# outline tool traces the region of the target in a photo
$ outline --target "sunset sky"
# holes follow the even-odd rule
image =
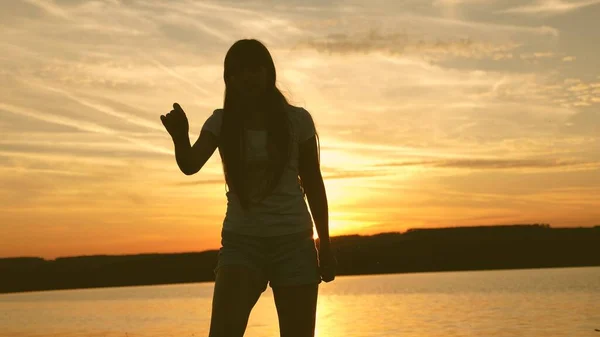
[[[555,227],[600,225],[600,0],[497,1],[493,0],[318,1],[310,0],[219,1],[103,0],[25,0],[2,2],[0,16],[0,257],[37,256],[47,258],[76,255],[198,251],[218,248],[225,207],[225,186],[218,154],[195,176],[182,175],[175,162],[172,142],[158,118],[178,101],[189,116],[191,140],[195,141],[206,118],[222,104],[224,85],[222,77],[224,53],[240,38],[257,38],[266,44],[273,56],[278,73],[278,84],[292,103],[311,111],[321,137],[323,171],[329,198],[332,235],[403,231],[409,228],[526,223],[549,223]]]

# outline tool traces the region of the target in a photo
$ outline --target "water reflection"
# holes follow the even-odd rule
[[[427,336],[490,336],[494,337],[531,336],[585,336],[599,334],[593,330],[600,328],[600,267],[559,269],[391,275],[344,277],[321,287],[318,308],[316,337],[387,336],[420,337]],[[22,294],[0,295],[0,336],[5,337],[176,337],[207,336],[213,284],[206,283],[181,285],[62,291]],[[246,337],[271,337],[279,335],[277,317],[271,290],[263,294],[251,315]]]

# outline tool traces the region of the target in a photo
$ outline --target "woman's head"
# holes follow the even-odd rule
[[[225,58],[224,65],[224,79],[227,93],[231,95],[237,95],[240,99],[253,100],[257,100],[267,93],[271,93],[276,89],[275,85],[276,81],[276,72],[273,60],[267,48],[259,41],[252,39],[245,39],[238,41],[231,46]]]
[[[258,192],[264,197],[274,189],[279,181],[290,157],[291,134],[287,114],[287,109],[288,102],[276,86],[276,72],[272,57],[266,47],[260,41],[244,39],[238,41],[232,45],[226,55],[224,63],[225,99],[223,107],[224,111],[219,148],[223,164],[226,182],[230,190],[236,194],[243,207],[247,207],[251,201],[251,193],[254,197]],[[248,114],[248,108],[258,109],[265,114],[267,137],[267,147],[269,154],[268,171],[266,177],[266,189],[262,191],[245,191],[247,174],[245,158],[246,154],[245,124]]]

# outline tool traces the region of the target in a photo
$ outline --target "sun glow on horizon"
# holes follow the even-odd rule
[[[13,1],[2,7],[0,37],[4,50],[0,60],[0,186],[0,256],[55,256],[215,249],[219,245],[221,226],[226,207],[225,186],[218,154],[213,156],[198,175],[184,176],[175,163],[172,142],[158,119],[178,101],[189,116],[191,141],[195,141],[203,122],[223,103],[223,59],[228,48],[239,38],[250,37],[263,41],[272,53],[277,69],[279,85],[291,102],[311,112],[321,139],[321,163],[330,206],[330,230],[331,236],[399,231],[410,228],[528,223],[549,223],[553,226],[594,226],[600,216],[600,112],[599,46],[587,32],[600,30],[600,21],[592,19],[600,7],[590,4],[553,5],[529,0],[522,4],[496,1],[463,1],[426,3],[385,1],[372,4],[349,0],[339,6],[325,1],[308,8],[301,0],[288,0],[276,7],[268,1],[231,3],[147,0],[142,2],[74,0],[67,2]]]

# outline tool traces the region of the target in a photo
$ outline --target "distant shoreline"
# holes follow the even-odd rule
[[[593,265],[587,266],[572,266],[550,267],[516,268],[483,269],[471,270],[454,270],[432,271],[408,272],[395,272],[371,274],[356,274],[338,275],[338,277],[368,276],[391,275],[414,274],[441,273],[464,272],[478,272],[501,271],[535,270],[544,269],[558,269],[581,268],[598,268],[600,265]],[[194,284],[209,283],[213,283],[214,281],[207,280],[205,281],[191,281],[175,283],[142,284],[136,285],[112,286],[100,286],[81,288],[66,288],[42,290],[32,290],[12,292],[0,292],[0,296],[4,295],[19,294],[42,293],[63,291],[80,290],[106,289],[113,288],[122,288],[145,287],[161,286],[180,285]]]
[[[403,233],[384,233],[367,236],[353,235],[331,238],[339,264],[339,276],[362,275],[376,275],[435,272],[479,271],[600,266],[600,227],[554,228],[543,224],[471,227],[459,227],[409,230]],[[52,260],[28,257],[0,259],[0,294],[43,291],[197,283],[214,281],[214,269],[216,265],[218,249],[200,252],[160,254],[107,255],[63,257]]]

